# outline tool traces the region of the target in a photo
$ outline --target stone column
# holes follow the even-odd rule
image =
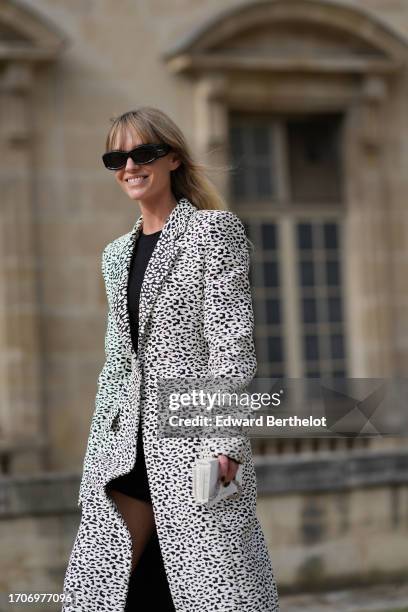
[[[228,119],[225,98],[227,84],[225,75],[213,73],[201,76],[195,84],[195,95],[196,149],[200,159],[205,163],[214,168],[214,172],[208,172],[209,176],[224,197],[228,197],[228,188],[229,176],[227,168],[228,158],[227,150],[228,140]]]
[[[348,204],[346,253],[349,282],[349,316],[351,325],[350,336],[353,346],[358,347],[351,356],[353,376],[386,378],[394,375],[391,295],[390,274],[391,261],[389,216],[391,203],[389,197],[388,180],[384,160],[387,153],[386,123],[387,119],[386,109],[387,83],[383,78],[369,75],[365,77],[358,104],[350,110],[347,123],[345,151],[347,151],[346,168],[347,182],[349,191],[347,199]]]
[[[30,63],[11,62],[0,75],[0,246],[0,454],[3,473],[33,473],[43,468],[42,451],[45,431],[42,420],[40,382],[39,317],[37,289],[37,271],[38,261],[36,257],[32,183],[33,169],[29,96],[32,84],[32,74]]]
[[[346,255],[348,284],[347,291],[350,323],[349,336],[354,349],[350,357],[353,376],[390,379],[399,372],[393,348],[395,337],[393,333],[393,290],[391,212],[392,207],[386,161],[387,151],[387,122],[390,118],[386,108],[387,96],[387,82],[381,77],[367,76],[364,81],[359,103],[350,110],[346,129],[347,171],[349,193],[347,199],[349,207],[347,218],[346,243],[345,247]],[[378,438],[370,440],[369,449],[406,448],[407,438]]]

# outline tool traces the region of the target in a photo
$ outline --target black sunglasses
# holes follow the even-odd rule
[[[117,170],[123,168],[126,164],[129,157],[132,159],[135,164],[139,164],[141,165],[150,163],[160,157],[167,155],[171,148],[168,144],[143,144],[128,152],[120,150],[115,150],[107,152],[102,156],[103,163],[108,170]]]

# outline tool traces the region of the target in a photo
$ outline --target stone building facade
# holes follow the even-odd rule
[[[64,541],[59,554],[60,572],[49,571],[45,559],[37,583],[57,586],[77,521],[75,499],[96,390],[96,378],[103,364],[106,303],[99,261],[103,246],[132,227],[140,211],[119,190],[100,160],[110,118],[142,104],[162,108],[180,125],[198,160],[213,166],[210,176],[224,194],[229,207],[241,216],[256,247],[252,270],[259,376],[341,376],[386,378],[407,376],[408,368],[408,172],[408,6],[404,0],[317,0],[219,1],[175,0],[3,0],[0,5],[0,145],[2,152],[0,226],[0,455],[3,477],[1,504],[5,534],[11,520],[35,521],[34,513],[49,516],[54,526],[51,548]],[[408,571],[408,553],[386,554],[408,529],[408,479],[401,463],[403,439],[331,443],[255,441],[260,479],[260,509],[282,584],[295,585],[305,566],[311,575],[347,576],[347,561],[364,540],[366,548],[353,570],[355,576],[367,577],[372,571],[399,574]],[[325,466],[359,466],[354,502],[343,506],[338,489],[323,478]],[[355,501],[359,495],[372,510],[372,523],[380,534],[381,551],[371,541]],[[324,514],[325,527],[302,539],[302,508],[316,519]],[[332,541],[336,520],[347,538],[341,568],[335,570],[336,548]],[[283,481],[309,465],[317,469],[302,488]],[[14,583],[8,559],[14,541],[1,561],[4,589]],[[42,505],[44,481],[52,498],[68,482],[63,498]],[[292,518],[275,531],[278,507]],[[343,482],[343,493],[356,487],[351,477]],[[378,468],[379,455],[391,468],[385,473]],[[282,476],[272,480],[265,467]]]

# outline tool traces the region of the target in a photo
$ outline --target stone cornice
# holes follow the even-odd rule
[[[241,71],[254,72],[259,71],[277,73],[328,73],[332,74],[339,73],[356,73],[393,74],[402,68],[402,64],[386,60],[373,60],[369,58],[331,59],[320,58],[312,60],[305,59],[279,58],[237,57],[213,53],[209,55],[197,53],[191,55],[184,53],[169,60],[168,67],[173,72],[182,72],[199,73],[210,71]]]
[[[389,74],[398,71],[408,60],[408,41],[372,14],[360,8],[329,0],[262,0],[233,7],[213,16],[206,22],[193,30],[161,55],[172,72],[187,73],[214,70],[228,71],[237,70],[276,72],[359,73]],[[316,32],[316,40],[326,28],[336,33],[338,40],[345,39],[343,54],[339,48],[335,54],[326,56],[323,52],[309,55],[282,52],[274,47],[273,35],[268,47],[263,47],[252,37],[250,45],[240,47],[239,40],[244,40],[248,33],[270,29],[271,33],[287,29],[289,36],[292,27],[297,27],[300,23],[306,31]],[[357,52],[348,52],[347,39],[355,41],[359,48]]]
[[[22,60],[32,62],[41,62],[54,60],[66,45],[67,41],[66,37],[58,28],[42,15],[33,9],[23,6],[15,0],[3,0],[0,4],[0,26],[3,31],[10,31],[13,35],[6,38],[0,43],[0,61]]]

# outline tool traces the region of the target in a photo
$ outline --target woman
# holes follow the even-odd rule
[[[141,214],[131,231],[108,244],[103,251],[102,266],[109,308],[105,344],[106,360],[98,380],[98,389],[79,495],[83,513],[64,580],[65,612],[119,612],[139,608],[142,602],[162,611],[191,612],[276,612],[279,608],[275,581],[262,530],[256,516],[256,479],[250,443],[246,437],[158,437],[158,378],[180,379],[210,375],[235,380],[235,390],[243,389],[256,373],[251,292],[248,279],[249,255],[244,227],[236,214],[222,209],[224,203],[191,155],[180,129],[161,111],[145,106],[115,119],[108,134],[103,161],[125,193],[140,206]],[[197,457],[218,456],[220,479],[227,485],[242,463],[242,489],[240,497],[223,499],[208,507],[195,502],[192,491],[192,468]],[[144,589],[149,571],[160,584],[150,591]]]

